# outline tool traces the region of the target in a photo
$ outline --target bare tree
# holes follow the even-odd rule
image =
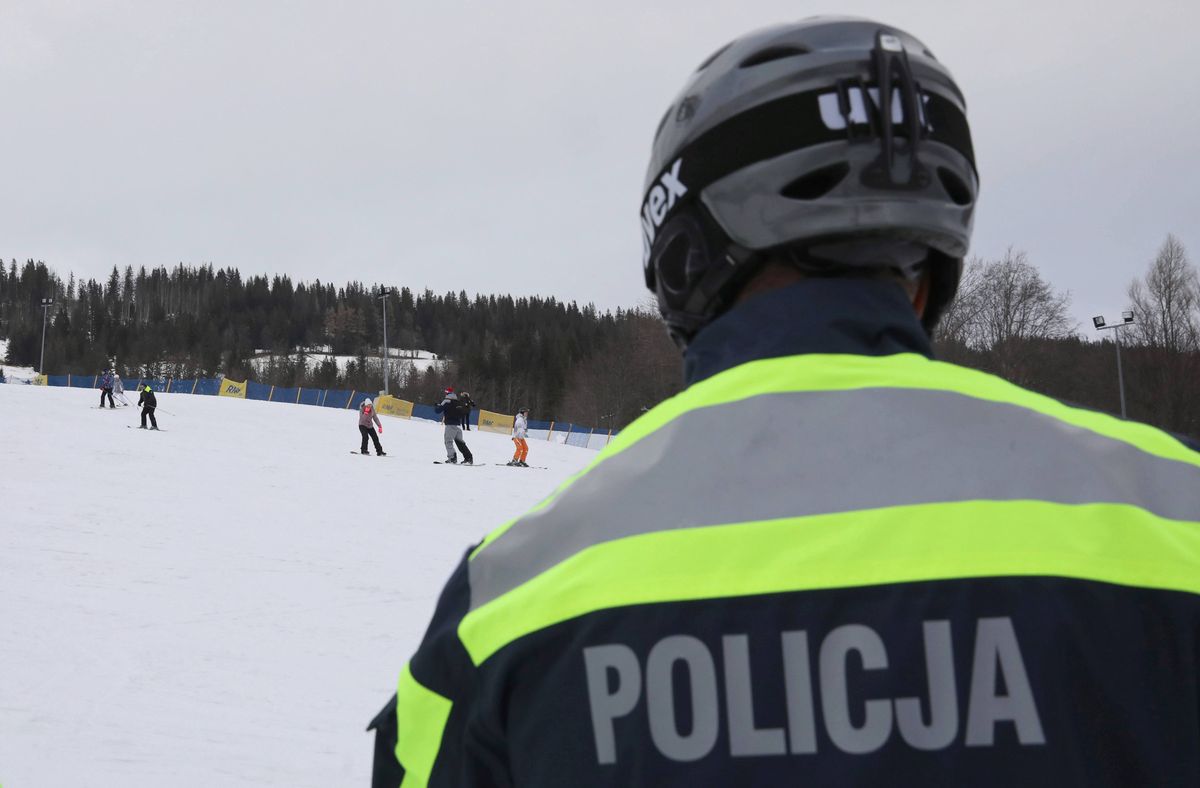
[[[955,298],[951,302],[944,311],[939,321],[937,331],[937,339],[940,344],[952,346],[967,347],[972,345],[981,310],[984,261],[977,257],[972,257],[964,262],[962,273]]]
[[[1135,280],[1129,285],[1128,296],[1137,321],[1128,330],[1135,345],[1127,378],[1133,390],[1133,401],[1138,405],[1133,414],[1171,430],[1196,435],[1200,430],[1200,411],[1195,406],[1195,393],[1200,381],[1200,279],[1194,266],[1189,261],[1183,243],[1169,234],[1149,267],[1144,280]]]
[[[1195,268],[1189,261],[1183,244],[1173,235],[1168,235],[1150,266],[1144,280],[1133,280],[1128,289],[1128,294],[1137,322],[1130,328],[1134,342],[1174,353],[1192,351],[1200,348],[1200,279]]]
[[[1070,293],[1056,291],[1029,261],[1026,254],[1010,248],[1000,260],[989,261],[973,258],[965,263],[957,297],[948,307],[939,324],[937,342],[939,356],[952,362],[986,369],[1023,385],[1033,385],[1034,368],[1029,357],[1033,345],[1047,341],[1063,339],[1074,336],[1074,327],[1069,318]]]
[[[1010,247],[1001,260],[988,263],[982,273],[978,326],[980,342],[993,348],[1003,343],[1018,339],[1060,339],[1071,335],[1074,328],[1068,317],[1070,293],[1059,293],[1041,277],[1039,272],[1028,260],[1025,252],[1015,251]]]
[[[1026,253],[1010,248],[1000,260],[990,261],[972,258],[965,265],[957,296],[947,309],[939,324],[938,337],[941,343],[965,346],[977,351],[992,351],[1015,340],[1056,339],[1071,336],[1075,329],[1068,316],[1070,294],[1057,292],[1028,260]]]

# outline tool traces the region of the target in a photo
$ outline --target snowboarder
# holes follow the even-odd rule
[[[529,467],[525,461],[528,454],[528,445],[526,440],[527,430],[527,415],[529,410],[526,406],[519,409],[514,421],[512,439],[515,445],[515,452],[512,460],[507,465],[512,466]]]
[[[454,464],[458,462],[455,447],[463,454],[463,464],[473,465],[473,456],[463,438],[462,425],[469,420],[470,411],[473,404],[467,392],[455,393],[453,387],[447,387],[442,402],[435,407],[435,412],[441,414],[444,427],[444,442],[447,454],[447,463]]]
[[[113,393],[114,377],[111,370],[106,369],[101,376],[99,382],[99,386],[101,391],[100,404],[100,409],[104,408],[105,398],[107,398],[111,409],[117,409],[113,399]]]
[[[373,406],[373,401],[369,397],[360,404],[358,418],[358,424],[361,437],[360,455],[369,455],[368,446],[368,437],[373,441],[375,450],[377,456],[385,456],[386,454],[383,450],[379,439],[376,433],[372,428],[372,421],[376,426],[380,435],[382,431],[382,424]]]
[[[155,395],[150,385],[146,385],[143,389],[139,397],[138,406],[142,406],[141,421],[140,429],[146,429],[147,416],[151,424],[150,430],[158,430],[157,424],[154,412],[157,406]]]

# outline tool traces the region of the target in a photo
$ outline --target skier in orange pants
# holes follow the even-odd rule
[[[526,440],[528,408],[520,408],[515,418],[512,439],[516,447],[513,459],[507,464],[510,466],[529,467],[525,461],[528,454],[528,445]]]

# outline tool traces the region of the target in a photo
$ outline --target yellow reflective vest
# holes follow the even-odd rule
[[[912,785],[1111,785],[1196,784],[1200,779],[1200,456],[1160,430],[1059,403],[983,373],[903,353],[885,356],[810,354],[748,361],[693,385],[625,429],[590,464],[527,514],[501,526],[470,552],[448,584],[424,642],[401,676],[395,700],[376,722],[406,786]]]

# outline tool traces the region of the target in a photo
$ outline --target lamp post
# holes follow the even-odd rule
[[[41,306],[43,309],[43,329],[41,347],[41,352],[39,366],[39,375],[44,375],[44,352],[47,318],[48,310],[54,303],[54,298],[41,298]]]
[[[1125,326],[1134,323],[1134,315],[1132,311],[1123,311],[1121,315],[1121,323],[1107,325],[1104,316],[1093,316],[1094,327],[1098,330],[1105,330],[1114,329],[1118,376],[1121,415],[1123,419],[1127,417],[1121,358],[1121,352],[1120,329]]]
[[[383,333],[384,355],[383,367],[384,379],[384,395],[389,394],[390,361],[388,349],[387,334],[387,299],[391,292],[391,288],[381,288],[377,299],[382,301],[383,305]]]

